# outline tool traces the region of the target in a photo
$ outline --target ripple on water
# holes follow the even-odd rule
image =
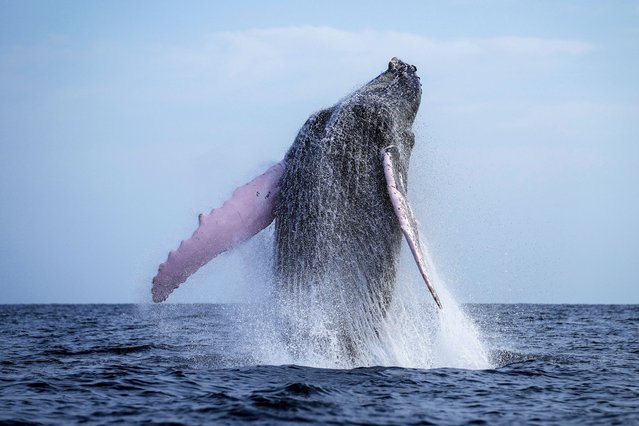
[[[534,306],[475,305],[467,307],[468,314],[484,337],[493,368],[473,370],[454,368],[426,369],[376,366],[350,369],[327,369],[289,365],[256,365],[247,348],[232,309],[218,310],[214,305],[182,306],[151,313],[135,306],[0,306],[0,317],[14,321],[0,321],[0,422],[77,423],[81,422],[128,423],[172,422],[179,423],[271,423],[396,424],[522,423],[637,424],[639,336],[632,318],[639,318],[639,306]],[[79,317],[92,317],[69,334]],[[185,321],[196,322],[189,328],[182,327]]]

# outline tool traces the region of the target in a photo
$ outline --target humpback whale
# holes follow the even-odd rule
[[[237,189],[221,207],[199,216],[199,226],[190,238],[169,254],[153,279],[152,294],[154,302],[161,302],[193,273],[216,256],[250,238],[274,222],[274,281],[277,294],[282,303],[298,305],[297,312],[304,312],[303,306],[309,303],[323,303],[334,311],[335,327],[348,336],[350,324],[368,324],[374,333],[376,321],[384,317],[392,298],[403,233],[419,271],[438,308],[443,307],[429,278],[416,220],[407,196],[407,173],[415,138],[411,129],[421,101],[421,84],[415,67],[393,57],[384,72],[331,107],[312,114],[303,126],[283,160],[247,184]],[[358,346],[351,335],[350,348]]]

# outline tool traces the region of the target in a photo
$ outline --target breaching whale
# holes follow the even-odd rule
[[[278,296],[287,303],[308,303],[312,300],[330,305],[339,317],[337,328],[347,328],[348,321],[371,323],[384,316],[390,303],[395,283],[402,233],[406,239],[421,275],[436,304],[441,308],[441,303],[429,279],[417,224],[407,197],[407,178],[410,156],[415,140],[411,129],[421,101],[421,83],[414,66],[392,57],[386,71],[333,106],[313,114],[303,126],[284,159],[247,184],[237,189],[221,207],[199,216],[199,225],[193,235],[168,256],[153,279],[152,294],[154,303],[164,301],[171,292],[202,266],[219,254],[250,238],[275,221],[274,244],[274,279]]]

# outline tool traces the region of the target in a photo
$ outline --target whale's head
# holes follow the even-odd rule
[[[413,65],[408,64],[395,57],[390,60],[387,70],[355,92],[353,96],[374,104],[382,104],[392,108],[396,115],[404,121],[404,125],[408,128],[412,125],[420,105],[421,97],[421,84],[419,76],[416,74],[417,68]]]

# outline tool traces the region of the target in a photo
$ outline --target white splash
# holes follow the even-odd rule
[[[259,312],[253,311],[251,320],[244,321],[254,361],[259,364],[293,364],[323,368],[352,368],[366,366],[396,366],[408,368],[447,368],[480,369],[492,368],[488,353],[483,344],[479,331],[440,278],[430,258],[428,260],[431,277],[443,304],[443,311],[437,308],[423,283],[408,250],[404,247],[400,261],[396,286],[390,307],[382,323],[376,326],[376,332],[372,332],[368,324],[353,324],[353,330],[359,333],[359,347],[365,350],[359,350],[355,358],[345,356],[338,326],[332,313],[334,306],[318,303],[310,303],[302,309],[291,306],[278,306],[273,298],[260,305]],[[302,337],[291,338],[290,333],[296,333],[295,327],[305,330]],[[291,319],[294,326],[291,330]]]

